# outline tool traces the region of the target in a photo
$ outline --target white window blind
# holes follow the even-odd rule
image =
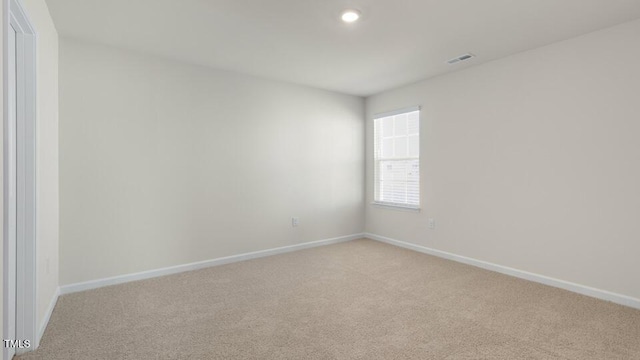
[[[374,202],[385,205],[414,208],[419,208],[420,204],[419,145],[419,126],[420,112],[419,108],[412,108],[379,115],[374,120],[374,152],[375,174],[375,187]]]

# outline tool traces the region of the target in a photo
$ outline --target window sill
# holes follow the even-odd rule
[[[389,203],[376,202],[372,202],[371,205],[382,208],[387,209],[403,211],[408,212],[419,212],[422,210],[418,207],[414,207],[397,204]]]

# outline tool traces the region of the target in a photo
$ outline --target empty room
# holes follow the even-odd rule
[[[221,359],[640,359],[640,0],[2,0],[2,237],[2,360]]]

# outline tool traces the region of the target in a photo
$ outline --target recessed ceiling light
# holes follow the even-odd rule
[[[360,11],[352,9],[347,9],[349,10],[346,10],[342,13],[341,18],[344,22],[348,23],[352,23],[358,20],[359,19],[361,14]]]

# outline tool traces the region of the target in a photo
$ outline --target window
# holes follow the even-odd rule
[[[419,127],[420,109],[416,107],[378,115],[374,119],[374,146],[375,186],[374,203],[407,208],[419,209],[420,201],[419,148],[420,144],[419,137]]]

